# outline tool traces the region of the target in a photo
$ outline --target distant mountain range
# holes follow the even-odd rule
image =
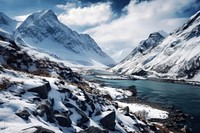
[[[52,10],[45,10],[38,12],[34,13],[27,17],[27,18],[21,25],[17,27],[17,21],[11,19],[3,13],[0,13],[0,32],[3,34],[7,33],[7,35],[12,35],[15,39],[16,43],[21,45],[22,44],[36,50],[41,51],[62,60],[66,60],[72,64],[86,66],[111,66],[115,64],[114,60],[105,53],[101,49],[96,43],[89,35],[85,34],[80,34],[72,30],[68,27],[60,22],[55,14]]]
[[[185,24],[176,30],[168,36],[166,38],[157,32],[150,34],[148,38],[140,43],[138,47],[137,47],[123,60],[111,69],[114,71],[123,74],[144,76],[154,78],[173,79],[177,80],[200,81],[200,12],[198,12],[190,18]]]

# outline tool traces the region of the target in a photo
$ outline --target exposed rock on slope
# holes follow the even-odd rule
[[[137,49],[139,48],[134,49],[132,53],[125,59],[112,69],[121,73],[127,74],[131,74],[143,76],[147,75],[148,76],[155,77],[168,78],[178,80],[180,79],[192,81],[199,81],[200,71],[200,51],[199,53],[200,47],[200,11],[193,16],[181,27],[174,32],[169,36],[162,41],[157,43],[156,42],[150,45],[150,46],[154,45],[143,54]]]

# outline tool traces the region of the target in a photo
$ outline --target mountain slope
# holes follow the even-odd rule
[[[15,33],[15,36],[16,40],[20,37],[27,45],[35,48],[43,50],[59,58],[64,59],[76,64],[80,64],[88,66],[92,66],[96,64],[101,64],[109,66],[114,64],[114,62],[107,54],[103,52],[100,48],[90,36],[85,34],[78,34],[77,32],[73,31],[62,23],[60,23],[53,11],[49,10],[47,11],[43,11],[35,13],[34,13],[27,18],[17,29]]]
[[[132,74],[134,73],[132,72],[139,72],[140,74],[140,71],[143,65],[147,63],[152,59],[150,57],[149,59],[149,54],[153,48],[154,48],[160,43],[164,40],[164,36],[162,35],[158,32],[153,32],[155,33],[150,34],[148,38],[147,39],[140,42],[138,47],[137,47],[123,60],[117,65],[112,69],[121,73]],[[135,67],[136,66],[138,67]]]
[[[17,25],[17,21],[15,20],[13,20],[7,16],[7,15],[2,12],[0,12],[0,34],[1,36],[9,38],[13,38],[13,33],[15,30]]]
[[[126,74],[132,74],[157,77],[175,79],[184,79],[192,81],[200,81],[199,77],[200,73],[200,51],[199,53],[200,47],[200,12],[198,12],[193,16],[181,27],[174,32],[160,43],[155,45],[155,47],[148,51],[144,54],[140,54],[139,51],[135,54],[131,53],[127,58],[113,68],[113,70]]]
[[[13,20],[6,15],[2,12],[0,12],[0,31],[1,31],[12,34],[12,33],[15,29],[17,24],[17,21]]]

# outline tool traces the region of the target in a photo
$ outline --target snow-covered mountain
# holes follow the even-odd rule
[[[120,73],[146,76],[153,77],[157,77],[175,79],[186,79],[192,81],[200,81],[200,36],[200,12],[198,12],[190,18],[186,23],[170,35],[164,39],[163,37],[158,34],[157,33],[155,38],[151,37],[152,33],[147,40],[141,42],[139,46],[135,49],[134,49],[132,53],[121,62],[113,68],[113,71],[116,71]]]
[[[158,44],[164,40],[164,36],[163,36],[158,32],[153,32],[155,33],[151,33],[148,38],[149,39],[144,40],[140,42],[138,47],[135,48],[127,58],[131,58],[133,56],[137,54],[141,54],[143,55],[147,54],[150,50],[157,46]]]
[[[89,35],[83,34],[78,34],[77,32],[73,31],[65,25],[60,22],[55,14],[52,10],[44,10],[46,11],[42,11],[35,13],[34,13],[27,18],[17,29],[15,33],[15,36],[16,40],[23,40],[25,44],[31,47],[42,50],[55,56],[61,59],[67,60],[75,64],[79,64],[87,66],[91,66],[99,64],[102,64],[108,66],[115,64],[113,60],[105,53],[104,53],[96,43]]]
[[[165,37],[160,33],[158,32],[153,32],[155,33],[151,33],[147,39],[140,42],[138,46],[123,60],[117,65],[113,68],[114,71],[118,71],[120,73],[129,74],[133,74],[133,72],[137,72],[141,73],[140,71],[143,65],[149,61],[150,61],[149,55],[148,55],[151,51],[154,48],[163,41]]]

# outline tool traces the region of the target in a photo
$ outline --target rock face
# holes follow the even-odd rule
[[[66,127],[70,127],[72,123],[71,119],[68,117],[60,114],[56,114],[55,117],[56,120],[60,126]]]
[[[79,126],[83,126],[84,124],[85,123],[89,121],[89,119],[85,113],[75,106],[69,103],[68,103],[63,104],[67,107],[72,108],[74,108],[81,117],[81,118],[77,120],[77,125]]]
[[[43,99],[46,99],[48,97],[48,93],[51,89],[50,85],[51,84],[47,83],[43,85],[38,87],[32,88],[27,91],[32,92],[38,93],[39,97]]]
[[[15,33],[15,37],[17,41],[19,37],[26,42],[28,46],[31,46],[47,52],[55,56],[56,57],[67,60],[73,63],[89,66],[95,65],[95,62],[99,62],[101,64],[109,66],[115,64],[113,60],[105,53],[104,53],[96,43],[89,35],[83,34],[78,34],[77,32],[73,31],[62,23],[60,23],[55,14],[52,10],[47,10],[49,11],[42,11],[35,13],[34,13],[27,18],[17,29]]]
[[[200,73],[200,55],[199,51],[200,47],[199,42],[200,44],[200,11],[193,16],[181,27],[172,33],[167,37],[163,41],[163,38],[157,41],[150,43],[150,45],[140,45],[135,49],[133,51],[130,55],[112,69],[120,73],[137,75],[142,76],[153,76],[159,78],[182,79],[192,81],[200,81],[198,77]],[[151,38],[151,34],[148,39]]]
[[[47,101],[44,101],[38,105],[37,110],[37,114],[36,115],[42,116],[46,116],[47,121],[51,122],[51,123],[55,121],[54,119],[53,108],[51,104]]]
[[[103,118],[100,120],[100,122],[104,128],[114,131],[115,129],[115,123],[116,125],[115,120],[116,117],[115,112],[111,112],[111,113],[107,115]]]
[[[30,113],[26,110],[21,110],[23,111],[19,111],[19,112],[15,114],[25,120],[29,120],[28,119],[30,115]]]

